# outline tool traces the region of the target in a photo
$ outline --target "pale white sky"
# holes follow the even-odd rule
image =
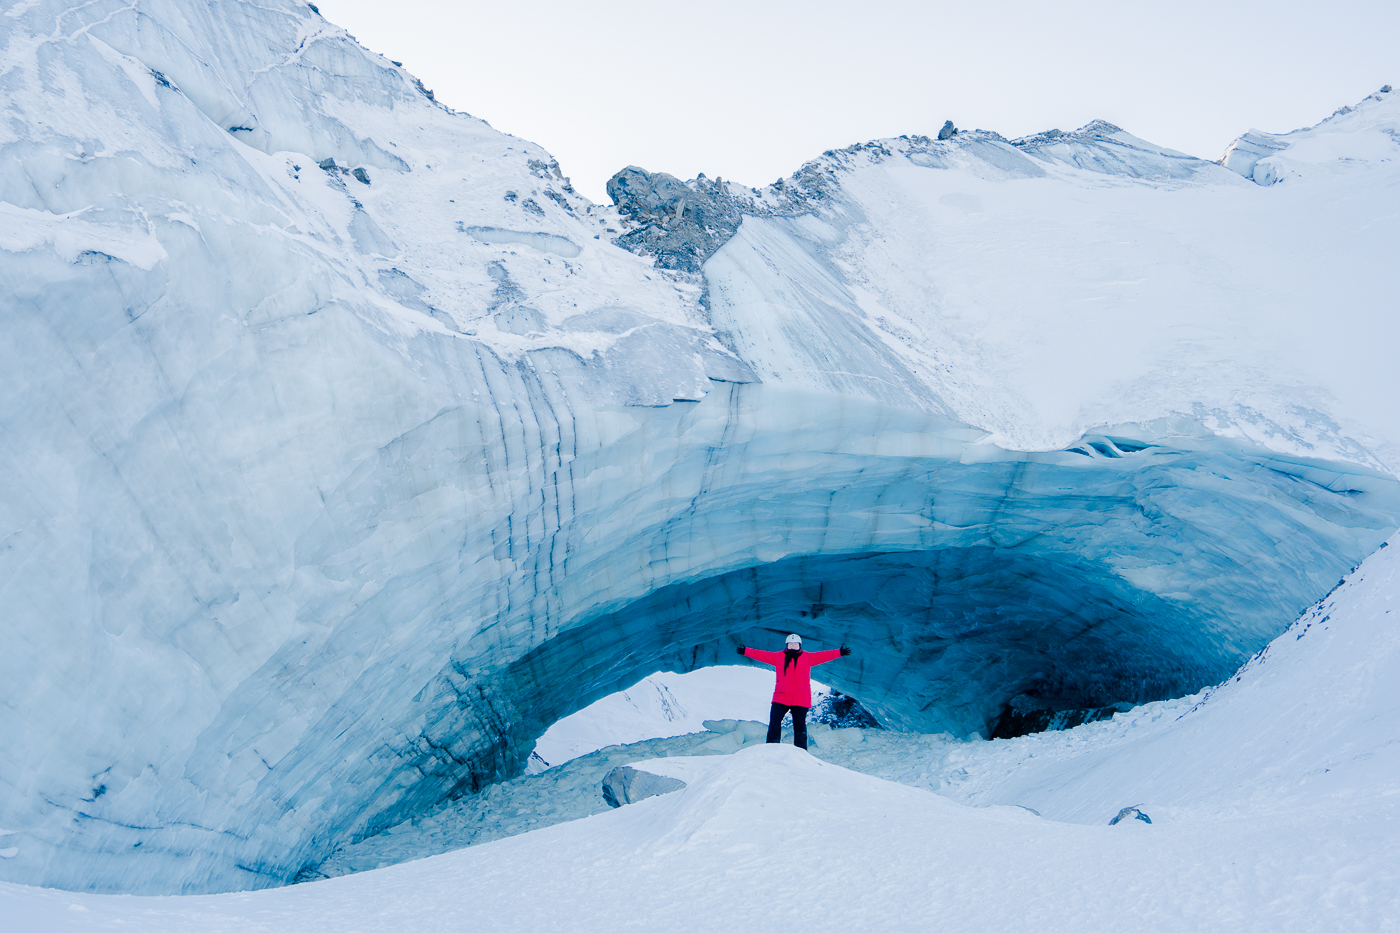
[[[796,0],[709,0],[703,3],[630,0],[536,0],[530,3],[459,0],[316,0],[324,16],[349,30],[363,45],[405,65],[447,104],[549,149],[585,196],[604,202],[606,178],[629,163],[689,178],[700,172],[758,186],[787,175],[824,150],[880,137],[935,132],[948,117],[960,127],[993,129],[1010,138],[1054,127],[1069,130],[1100,117],[1153,142],[1213,160],[1238,135],[1253,127],[1276,132],[1311,124],[1400,77],[1400,4],[1392,0],[1220,0],[1035,2],[1031,0],[932,2]]]

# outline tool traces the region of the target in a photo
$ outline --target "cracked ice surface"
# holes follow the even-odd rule
[[[0,806],[5,880],[108,891],[214,891],[282,883],[338,846],[519,772],[535,738],[557,719],[656,670],[686,671],[732,657],[732,644],[797,629],[817,647],[849,641],[858,655],[828,677],[899,727],[971,735],[1024,689],[1092,703],[1182,695],[1221,678],[1327,590],[1398,524],[1392,367],[1380,367],[1395,213],[1359,173],[1266,189],[1109,133],[1025,152],[988,134],[935,143],[884,141],[835,154],[754,198],[763,203],[697,277],[663,272],[604,237],[616,216],[577,197],[546,152],[430,101],[411,78],[298,3],[50,2],[7,10],[0,241],[0,583],[5,625],[0,662]]]

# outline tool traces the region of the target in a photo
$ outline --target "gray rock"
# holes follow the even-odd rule
[[[608,805],[615,808],[651,797],[669,793],[685,788],[686,784],[680,780],[656,775],[621,765],[613,769],[606,775],[602,783],[602,794]]]
[[[944,124],[937,135],[937,139],[941,141],[949,139],[959,133],[951,120],[946,120]]]
[[[697,274],[704,262],[734,236],[745,216],[767,217],[780,216],[788,217],[814,213],[829,201],[832,165],[819,160],[804,166],[789,179],[778,179],[763,192],[700,175],[687,182],[666,173],[652,173],[631,165],[609,179],[607,190],[625,223],[625,232],[614,241],[631,252],[652,257],[658,268]],[[859,145],[841,153],[860,152]],[[840,153],[827,152],[828,157],[838,157]]]
[[[855,698],[834,690],[828,694],[813,708],[809,717],[809,723],[820,723],[833,728],[865,728],[882,729],[883,727],[873,715]]]
[[[666,173],[651,173],[632,165],[614,175],[607,185],[607,192],[631,228],[616,240],[618,244],[634,252],[654,257],[658,267],[693,273],[737,232],[746,206],[753,213],[749,200],[732,195],[722,181],[711,182],[702,175],[689,184]]]

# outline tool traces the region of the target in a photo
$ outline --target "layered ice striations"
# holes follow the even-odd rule
[[[547,152],[434,102],[418,82],[296,2],[40,2],[8,10],[0,185],[0,604],[4,621],[0,662],[0,824],[15,855],[0,862],[4,880],[111,892],[199,892],[282,884],[341,845],[522,770],[535,738],[559,718],[656,670],[691,671],[786,630],[857,653],[826,676],[893,726],[985,734],[1010,698],[1031,693],[1078,709],[1169,696],[1216,681],[1285,626],[1400,524],[1393,369],[1368,362],[1393,333],[1388,266],[1398,241],[1393,204],[1336,193],[1391,171],[1388,162],[1263,191],[1223,168],[1162,150],[1106,125],[1012,143],[988,132],[876,141],[829,153],[768,189],[630,175],[627,219],[578,197]]]

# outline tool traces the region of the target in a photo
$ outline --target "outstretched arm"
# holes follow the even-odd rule
[[[810,652],[811,662],[812,666],[823,664],[836,659],[850,652],[848,648],[839,648],[816,652]]]
[[[741,652],[748,658],[776,667],[782,655],[782,652],[776,652],[764,651],[749,647],[744,647]]]

